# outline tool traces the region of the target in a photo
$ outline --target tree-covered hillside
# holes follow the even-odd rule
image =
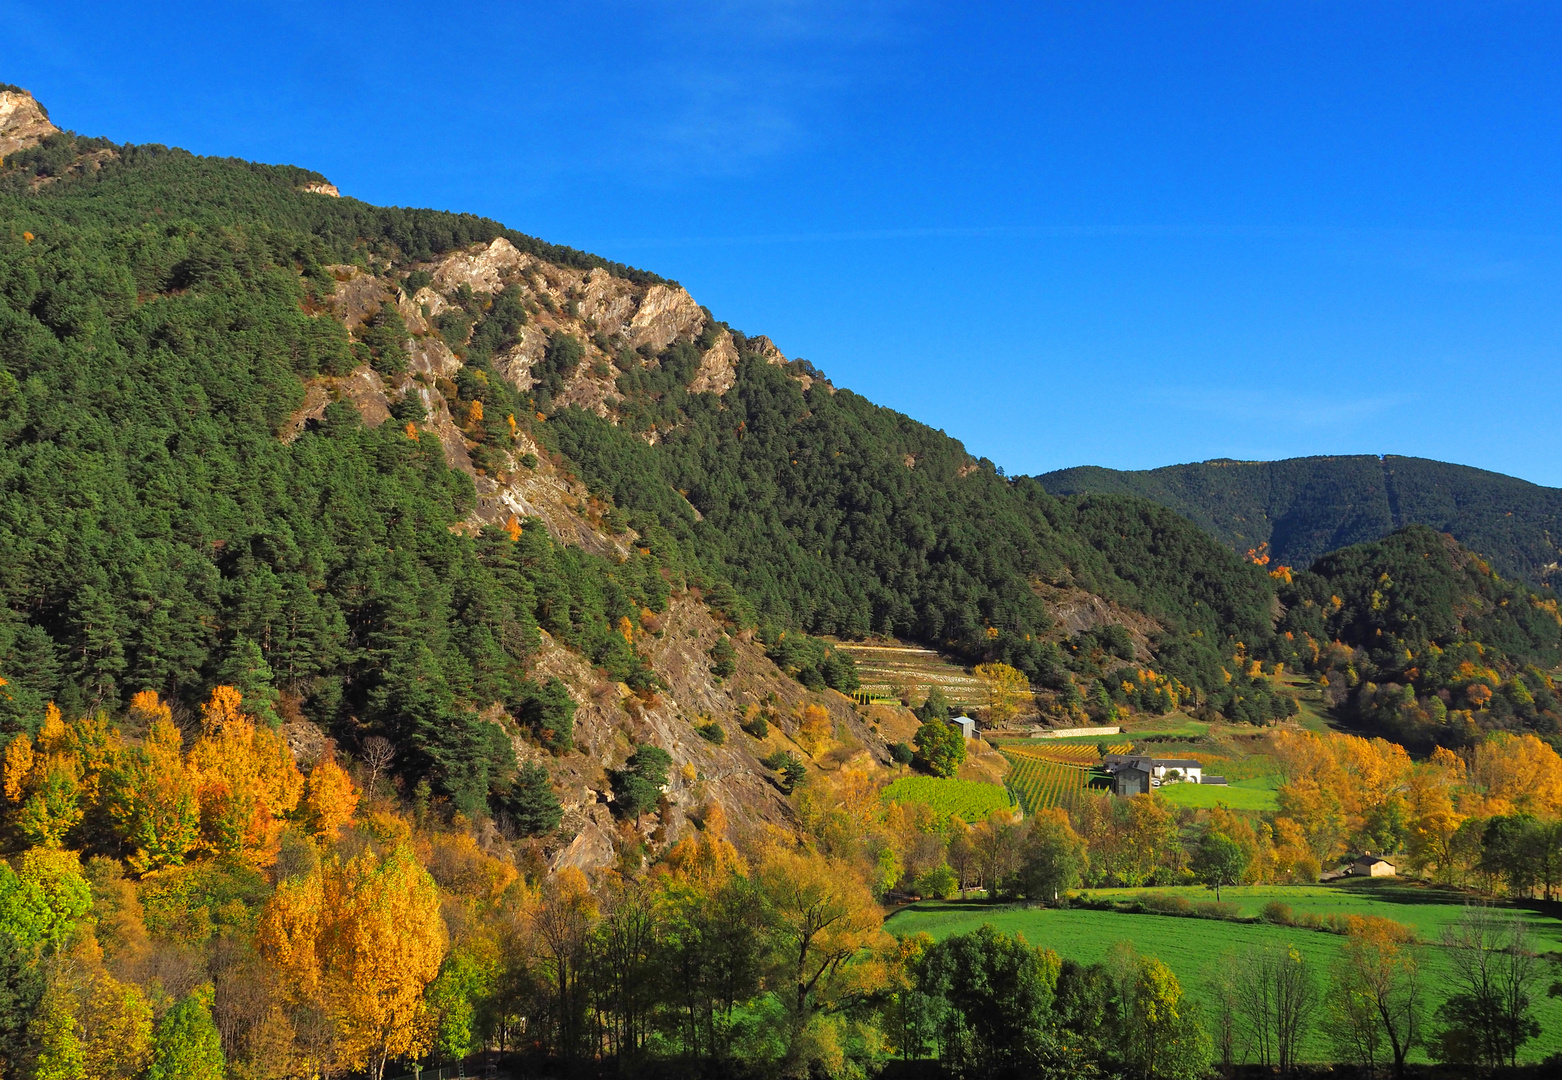
[[[1552,738],[1562,732],[1562,707],[1553,670],[1562,658],[1562,622],[1556,596],[1498,577],[1488,564],[1447,537],[1423,526],[1410,526],[1376,542],[1357,545],[1323,557],[1310,570],[1285,577],[1279,593],[1287,608],[1277,646],[1290,663],[1316,671],[1324,686],[1325,700],[1351,719],[1379,729],[1412,746],[1470,746],[1489,730],[1531,731]]]
[[[1271,462],[1212,461],[1140,471],[1082,467],[1056,471],[1037,478],[1053,494],[1110,493],[1138,495],[1178,511],[1240,552],[1265,546],[1273,562],[1301,568],[1327,552],[1382,537],[1400,527],[1419,523],[1450,534],[1489,560],[1504,575],[1538,584],[1557,580],[1557,565],[1562,556],[1562,491],[1479,469],[1413,457],[1354,455],[1300,458]]]
[[[331,283],[324,265],[353,262],[393,268],[500,234],[540,258],[654,282],[653,276],[539,242],[470,216],[380,208],[299,193],[317,174],[60,135],[9,159],[0,200],[8,235],[6,376],[15,400],[6,446],[12,458],[8,640],[0,664],[19,670],[18,700],[114,704],[141,687],[184,698],[259,657],[311,716],[372,718],[394,698],[370,691],[382,675],[358,674],[391,612],[414,608],[443,627],[457,622],[465,559],[482,568],[481,544],[445,535],[471,502],[465,481],[394,430],[358,431],[344,405],[323,428],[286,447],[275,436],[313,374],[342,374],[358,361],[338,323],[311,315]],[[595,489],[612,495],[661,554],[772,625],[853,636],[885,630],[950,647],[973,659],[1009,659],[1042,683],[1065,680],[1049,617],[1031,583],[1066,581],[1142,609],[1163,626],[1170,672],[1190,684],[1212,684],[1235,641],[1258,645],[1268,636],[1272,598],[1264,575],[1176,517],[1132,499],[1055,500],[1032,480],[1009,480],[940,433],[818,381],[805,391],[794,372],[762,362],[741,336],[739,383],[725,395],[688,393],[700,343],[679,340],[646,361],[623,363],[619,427],[577,409],[558,413],[537,438],[556,443]],[[471,706],[509,692],[490,673],[522,659],[525,630],[488,632],[511,645],[493,651],[442,628],[426,635],[453,701]],[[603,628],[640,594],[610,584],[627,571],[598,568],[610,585],[580,631],[605,658],[616,648]],[[580,361],[562,338],[547,362],[561,369],[532,387],[528,406],[550,408],[549,389]],[[456,335],[471,368],[492,313],[476,299]],[[348,502],[357,532],[335,531],[330,499]],[[398,507],[411,477],[431,491],[415,511]],[[149,522],[139,504],[162,499]],[[492,600],[505,611],[531,601]],[[655,425],[658,446],[639,437]]]
[[[36,728],[50,699],[71,715],[121,709],[135,691],[154,690],[188,711],[218,682],[236,684],[265,717],[299,712],[353,742],[369,732],[392,737],[408,775],[429,778],[471,811],[504,794],[514,767],[508,741],[476,711],[498,701],[567,745],[566,709],[525,674],[541,626],[632,686],[652,677],[617,625],[668,598],[657,557],[636,555],[620,565],[552,542],[544,529],[458,531],[473,503],[472,477],[448,466],[438,438],[392,423],[370,430],[346,401],[330,405],[317,427],[288,444],[278,437],[284,419],[304,398],[304,379],[349,371],[358,362],[341,322],[317,312],[333,281],[321,264],[478,238],[498,226],[454,215],[386,211],[295,192],[298,171],[195,158],[182,152],[125,148],[101,171],[30,189],[31,162],[49,145],[11,158],[0,191],[0,598],[0,722],[7,733]],[[411,394],[392,405],[403,420],[422,420],[422,404]]]
[[[618,380],[630,401],[619,424],[575,408],[551,418],[560,446],[594,488],[608,492],[639,526],[665,528],[711,577],[730,580],[760,619],[851,638],[873,633],[905,636],[947,648],[973,661],[1003,659],[1047,686],[1065,680],[1053,622],[1032,583],[1071,583],[1145,612],[1166,628],[1159,649],[1179,679],[1208,688],[1221,681],[1220,664],[1239,640],[1261,646],[1270,638],[1273,592],[1268,577],[1181,518],[1140,499],[1115,497],[1052,498],[1034,480],[1005,478],[990,462],[973,460],[955,439],[818,379],[805,389],[789,372],[749,352],[742,337],[736,384],[723,396],[686,392],[698,352],[675,344],[645,373],[633,367]]]

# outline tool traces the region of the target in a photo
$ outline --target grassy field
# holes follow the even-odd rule
[[[917,904],[893,914],[885,928],[898,936],[925,931],[936,938],[971,931],[988,922],[1003,932],[1022,932],[1031,944],[1052,948],[1064,957],[1088,963],[1102,959],[1114,942],[1127,941],[1143,954],[1157,956],[1173,968],[1189,994],[1206,1000],[1215,974],[1229,962],[1229,955],[1262,944],[1295,945],[1323,978],[1339,956],[1344,939],[1339,935],[1293,927],[1087,910],[1048,910],[976,903]],[[1373,914],[1415,926],[1423,939],[1435,943],[1444,925],[1457,920],[1464,905],[1459,897],[1397,882],[1364,882],[1336,886],[1256,887],[1223,890],[1222,899],[1234,901],[1252,915],[1271,899],[1290,904],[1296,912]],[[1543,1034],[1524,1048],[1523,1060],[1537,1061],[1562,1050],[1562,999],[1547,997],[1544,988],[1554,976],[1549,972],[1537,992],[1535,1013]],[[1431,1009],[1446,996],[1451,967],[1441,945],[1423,945],[1423,970],[1429,977]],[[1562,919],[1525,909],[1540,952],[1562,947]],[[1322,1016],[1305,1043],[1305,1058],[1324,1062],[1337,1057],[1322,1030]],[[1093,890],[1091,896],[1134,896],[1148,890]],[[1206,889],[1155,890],[1187,893],[1194,899],[1213,899]]]
[[[894,781],[887,786],[882,794],[882,798],[903,802],[919,802],[929,805],[942,819],[956,814],[967,823],[983,821],[995,810],[1007,809],[1013,805],[1012,795],[1003,785],[925,776],[908,776]]]
[[[1272,777],[1246,780],[1235,780],[1224,786],[1185,783],[1163,785],[1157,790],[1169,802],[1180,807],[1211,808],[1222,805],[1235,810],[1272,811],[1277,809],[1276,779]]]
[[[1187,737],[1202,738],[1209,734],[1210,724],[1194,720],[1179,712],[1174,712],[1163,716],[1145,718],[1141,721],[1132,721],[1124,726],[1122,737],[1138,742],[1170,737],[1183,738]]]

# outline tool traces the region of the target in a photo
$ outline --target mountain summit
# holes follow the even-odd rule
[[[36,145],[49,135],[58,133],[60,129],[50,122],[46,109],[25,90],[11,84],[0,84],[0,158]]]

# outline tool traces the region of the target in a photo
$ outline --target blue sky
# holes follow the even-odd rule
[[[366,201],[478,211],[521,230],[673,276],[721,318],[823,368],[835,382],[947,431],[1014,474],[1091,463],[1132,469],[1219,456],[1253,459],[1322,453],[1402,453],[1461,462],[1562,486],[1562,5],[1517,3],[934,4],[800,0],[720,3],[103,5],[13,0],[0,9],[0,79],[33,89],[60,124],[87,133],[316,168]]]

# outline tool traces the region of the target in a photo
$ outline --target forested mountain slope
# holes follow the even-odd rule
[[[377,209],[315,193],[322,176],[57,134],[10,157],[0,179],[0,597],[0,739],[36,730],[51,699],[68,715],[121,714],[136,691],[157,691],[187,726],[214,683],[237,685],[256,716],[283,725],[304,752],[322,731],[353,755],[378,736],[388,740],[409,794],[421,780],[467,815],[491,813],[520,832],[550,835],[563,809],[567,858],[597,866],[614,860],[611,775],[642,741],[671,753],[669,827],[707,798],[725,802],[733,819],[785,820],[788,812],[757,760],[797,730],[806,703],[819,707],[872,754],[886,753],[840,698],[827,699],[786,678],[755,643],[712,622],[658,542],[607,524],[604,506],[543,447],[529,403],[490,364],[498,347],[521,352],[525,314],[507,298],[485,303],[457,358],[404,295],[410,330],[370,269],[456,247],[421,274],[469,302],[496,252],[514,266],[533,256],[538,282],[602,282],[641,319],[639,340],[664,342],[678,332],[668,307],[700,313],[686,295],[656,278],[522,237],[471,217]],[[761,700],[773,719],[770,741],[717,746],[693,727],[716,711],[729,720]],[[729,678],[714,676],[706,652],[727,640]],[[522,762],[545,763],[541,790]]]
[[[455,701],[500,701],[529,693],[518,667],[533,621],[559,632],[630,686],[648,677],[613,626],[635,609],[656,610],[664,577],[709,584],[735,621],[845,634],[892,629],[980,658],[1010,659],[1038,680],[1063,680],[1049,613],[1033,587],[1066,582],[1139,607],[1163,625],[1181,679],[1210,681],[1231,641],[1266,638],[1272,603],[1265,577],[1175,517],[1131,500],[1056,501],[1032,481],[1009,481],[944,436],[832,387],[806,364],[715,322],[676,285],[465,216],[379,208],[322,195],[318,174],[59,135],[8,158],[8,388],[15,485],[30,489],[11,535],[9,665],[29,671],[25,694],[109,706],[143,683],[182,699],[217,677],[237,679],[260,661],[321,721],[417,713],[397,688],[436,670]],[[549,518],[555,537],[620,536],[590,555],[558,549],[583,584],[556,602],[532,559],[509,586],[499,540],[457,538],[450,524],[499,525],[537,511],[535,468],[566,463],[617,506],[572,496],[562,502],[602,527],[582,533]],[[156,513],[135,509],[156,492]]]
[[[904,635],[977,662],[1003,660],[1025,672],[1061,716],[1132,699],[1163,710],[1194,691],[1201,706],[1264,723],[1296,708],[1245,659],[1279,654],[1277,579],[1171,510],[1128,494],[1050,495],[1035,478],[1010,478],[945,435],[833,385],[811,365],[717,320],[674,283],[464,215],[374,207],[342,197],[317,173],[50,133],[7,157],[0,178],[0,658],[6,730],[31,730],[49,699],[73,714],[121,711],[134,692],[155,689],[188,717],[215,683],[237,685],[260,716],[320,730],[350,747],[385,736],[408,785],[425,780],[464,811],[527,820],[536,790],[520,760],[545,762],[573,829],[595,828],[595,859],[611,858],[610,778],[643,739],[671,750],[695,789],[754,809],[765,800],[737,793],[771,744],[720,751],[694,731],[762,704],[784,740],[796,736],[810,701],[871,758],[888,752],[841,699],[816,692],[856,685],[851,660],[810,635]],[[1086,612],[1132,612],[1133,636]]]
[[[1472,747],[1487,730],[1531,731],[1554,738],[1562,731],[1562,707],[1553,670],[1562,658],[1562,621],[1555,593],[1538,594],[1522,584],[1502,579],[1484,561],[1448,537],[1423,526],[1410,526],[1379,541],[1349,547],[1319,559],[1310,570],[1283,575],[1279,594],[1287,609],[1280,625],[1279,650],[1291,664],[1319,674],[1327,701],[1344,715],[1413,747]]]
[[[1304,568],[1321,555],[1359,542],[1376,540],[1401,527],[1419,523],[1451,535],[1492,562],[1501,574],[1539,584],[1556,581],[1562,550],[1562,490],[1483,470],[1414,457],[1354,455],[1300,458],[1271,462],[1241,462],[1223,459],[1142,471],[1119,471],[1090,466],[1059,470],[1037,478],[1053,494],[1107,493],[1139,495],[1179,512],[1241,552],[1265,546],[1273,562]]]

